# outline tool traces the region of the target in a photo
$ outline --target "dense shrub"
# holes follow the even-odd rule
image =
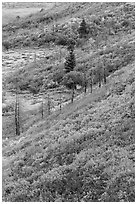
[[[55,43],[58,45],[61,45],[66,46],[68,43],[68,37],[64,36],[66,35],[61,34],[57,34],[56,37]]]
[[[59,85],[61,83],[65,74],[64,70],[57,70],[59,71],[55,71],[53,74],[53,81],[58,83]]]
[[[9,41],[3,41],[2,44],[3,47],[7,50],[11,48],[11,45]]]
[[[63,83],[66,87],[71,89],[72,87],[76,87],[76,85],[84,86],[83,85],[84,83],[84,79],[83,74],[80,73],[82,72],[72,71],[66,74],[65,75],[63,79]]]
[[[14,110],[14,105],[12,104],[3,104],[2,107],[2,113],[13,112]]]
[[[30,39],[25,39],[23,42],[23,46],[26,47],[27,47],[31,44]]]
[[[135,192],[134,186],[135,184],[134,177],[134,173],[130,172],[128,173],[124,172],[126,173],[121,173],[114,179],[116,180],[111,183],[110,181],[110,183],[105,196],[104,195],[104,199],[102,195],[102,201],[107,202],[134,202],[135,200],[135,196],[134,198]]]
[[[45,39],[45,43],[50,43],[55,41],[56,40],[56,36],[52,33],[47,33],[49,34],[45,34],[44,39]]]

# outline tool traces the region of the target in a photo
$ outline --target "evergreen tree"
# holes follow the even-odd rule
[[[73,38],[69,38],[67,42],[67,46],[68,44],[67,49],[68,51],[72,51],[73,53],[74,49],[74,46],[75,48],[76,42],[74,38],[75,38],[73,35]]]
[[[87,27],[84,17],[83,19],[78,30],[79,34],[80,39],[81,38],[86,36],[87,34]]]
[[[65,73],[69,73],[70,71],[74,71],[73,70],[76,65],[75,56],[72,50],[70,50],[69,55],[66,59],[64,66],[65,70]]]

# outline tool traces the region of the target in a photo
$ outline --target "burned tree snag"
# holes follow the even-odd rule
[[[16,81],[16,95],[15,108],[15,123],[16,135],[20,135],[20,124],[19,111],[19,103],[18,94],[17,83],[17,79]]]

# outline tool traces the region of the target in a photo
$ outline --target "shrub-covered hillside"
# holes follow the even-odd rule
[[[4,163],[3,180],[4,178],[3,196],[5,201],[65,201],[100,201],[105,202],[134,201],[134,150],[135,146],[134,141],[134,93],[135,89],[134,84],[134,62],[111,75],[108,79],[108,83],[100,89],[91,94],[87,94],[82,100],[76,101],[65,108],[62,114],[51,116],[43,121],[36,124],[25,133],[17,140],[13,143],[9,143],[8,147],[3,148],[3,155],[5,159]]]
[[[101,2],[95,3],[91,2],[63,3],[52,4],[52,9],[41,9],[37,13],[17,19],[13,22],[3,25],[3,39],[2,39],[5,64],[3,70],[4,74],[3,81],[3,111],[3,185],[2,194],[4,202],[135,202],[135,7],[134,3],[114,2]],[[16,106],[17,98],[19,98],[19,119],[22,128],[20,134],[15,134]],[[24,51],[23,56],[24,61],[17,56],[15,60],[12,54],[15,51]],[[34,49],[34,59],[30,54],[30,62],[25,55],[26,49]],[[41,57],[37,54],[39,50],[46,54]],[[12,66],[6,67],[12,60]],[[59,104],[54,108],[50,107],[56,104]],[[4,105],[10,101],[8,106]],[[39,103],[34,104],[38,99]]]
[[[89,35],[96,35],[98,31],[102,29],[101,22],[102,17],[108,20],[105,26],[107,27],[110,26],[110,31],[108,32],[112,35],[119,32],[124,31],[135,29],[134,23],[135,17],[135,5],[128,3],[100,3],[86,2],[68,3],[58,3],[51,9],[44,10],[46,9],[41,10],[36,14],[32,14],[26,17],[18,19],[15,21],[3,26],[3,46],[14,47],[38,46],[42,46],[47,43],[51,42],[55,42],[57,44],[66,44],[66,38],[73,37],[77,38],[77,28],[83,17],[85,18],[88,23],[88,29]]]

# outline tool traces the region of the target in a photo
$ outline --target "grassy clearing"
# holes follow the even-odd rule
[[[5,25],[3,24],[8,24],[8,23],[13,21],[16,20],[17,15],[18,16],[22,17],[21,18],[35,13],[39,11],[40,9],[41,8],[37,8],[33,7],[35,8],[23,8],[7,9],[3,9],[2,12],[2,24]]]
[[[18,19],[15,18],[18,16],[21,18],[23,18],[36,13],[38,12],[43,8],[45,10],[49,9],[49,8],[53,7],[53,4],[51,3],[45,3],[41,4],[43,3],[34,4],[29,2],[25,3],[21,3],[17,2],[19,3],[11,3],[3,5],[2,12],[2,25],[4,25],[12,22]]]

